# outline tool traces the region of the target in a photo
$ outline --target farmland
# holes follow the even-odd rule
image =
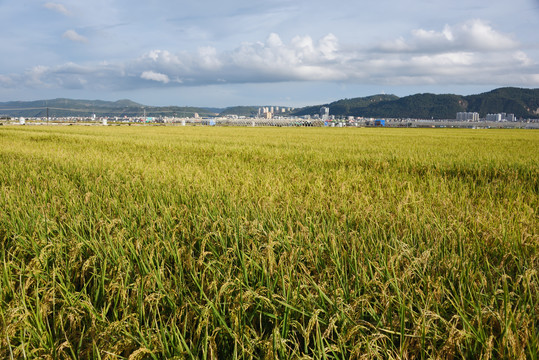
[[[299,358],[335,359],[348,358],[539,358],[539,225],[539,132],[518,130],[156,127],[3,126],[0,131],[0,358],[160,359]]]

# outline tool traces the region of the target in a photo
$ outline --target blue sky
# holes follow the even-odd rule
[[[149,105],[207,106],[260,105],[300,106],[380,93],[391,93],[401,96],[422,92],[472,94],[504,86],[539,88],[539,0],[487,1],[481,0],[419,0],[413,1],[391,0],[366,1],[348,0],[233,0],[225,1],[119,0],[67,1],[0,0],[0,46],[0,101],[49,99],[60,97],[87,99],[117,100],[126,98]]]

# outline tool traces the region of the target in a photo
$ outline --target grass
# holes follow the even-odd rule
[[[186,127],[3,127],[0,131],[0,356],[4,358],[157,359],[274,358],[357,359],[497,358],[538,359],[539,287],[538,278],[539,132],[516,130],[242,128]]]

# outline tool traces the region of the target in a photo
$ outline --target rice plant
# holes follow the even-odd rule
[[[0,357],[19,359],[232,359],[286,358],[343,359],[370,359],[491,358],[538,359],[539,289],[538,276],[539,132],[516,130],[173,127],[28,127],[4,126],[0,131]]]

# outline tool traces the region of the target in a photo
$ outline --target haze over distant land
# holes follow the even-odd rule
[[[325,103],[338,99],[385,93],[401,97],[417,93],[458,94],[469,95],[509,86],[531,88],[539,88],[539,0],[525,0],[489,2],[473,0],[403,2],[395,0],[373,2],[305,0],[294,1],[270,0],[261,3],[244,0],[219,1],[203,0],[199,2],[103,0],[88,2],[5,0],[0,3],[2,55],[0,59],[0,101],[69,98],[114,100],[127,98],[146,105],[207,106],[225,107],[233,105],[272,104],[297,107]]]

